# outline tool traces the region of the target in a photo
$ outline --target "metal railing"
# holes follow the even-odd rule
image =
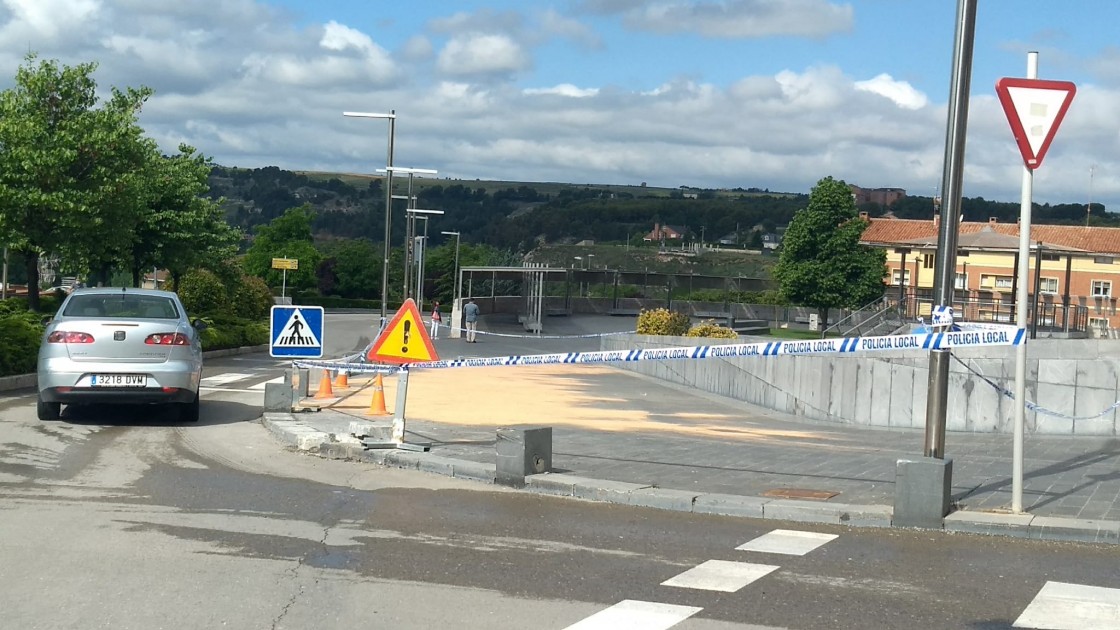
[[[1089,320],[1089,308],[1079,304],[1066,305],[1058,302],[1044,301],[1035,303],[1033,299],[1028,307],[1027,321],[1032,337],[1039,333],[1057,333],[1088,334]],[[1012,324],[1016,323],[1016,305],[1013,301],[987,298],[954,298],[954,320],[965,322]],[[911,323],[930,320],[934,301],[932,297],[921,295],[909,295],[901,301],[895,295],[894,300],[897,310],[906,322]]]

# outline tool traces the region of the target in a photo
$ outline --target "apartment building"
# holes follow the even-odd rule
[[[1117,294],[1120,290],[1120,228],[1055,225],[1032,225],[1029,298],[1034,305],[1037,285],[1038,321],[1043,326],[1064,327],[1075,317],[1081,317],[1091,333],[1098,334],[1120,328],[1120,315],[1117,310]],[[965,317],[972,320],[1013,322],[1019,245],[1019,225],[991,220],[987,222],[962,222],[960,226],[956,269],[955,296],[965,307]],[[887,253],[887,284],[906,296],[931,297],[934,282],[939,221],[937,216],[932,220],[874,218],[861,238],[864,243],[885,249]],[[926,301],[922,314],[929,308]]]

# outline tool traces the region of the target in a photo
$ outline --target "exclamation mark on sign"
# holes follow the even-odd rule
[[[402,354],[407,354],[408,350],[408,345],[410,337],[411,331],[411,321],[406,319],[403,323],[404,327],[403,335],[403,339]]]

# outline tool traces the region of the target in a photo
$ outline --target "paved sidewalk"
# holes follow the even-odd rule
[[[496,428],[507,426],[553,426],[553,473],[531,476],[526,490],[666,508],[757,517],[857,525],[890,526],[897,461],[922,455],[922,431],[861,428],[809,422],[608,367],[583,365],[478,368],[410,372],[407,408],[407,442],[432,442],[430,453],[363,450],[348,433],[351,421],[371,421],[386,427],[392,418],[368,415],[372,391],[368,378],[350,377],[351,387],[330,400],[303,402],[322,406],[319,412],[265,415],[264,423],[284,441],[319,454],[414,468],[493,482]],[[945,530],[1097,542],[1120,543],[1120,440],[1113,438],[1027,436],[1024,501],[1028,514],[1011,515],[1011,436],[949,433],[946,452],[954,461],[952,496],[956,510],[945,519]],[[384,379],[386,404],[393,411],[397,378]],[[319,375],[313,373],[311,392],[316,391]]]

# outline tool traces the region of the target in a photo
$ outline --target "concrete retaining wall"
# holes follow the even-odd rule
[[[652,361],[617,363],[618,367],[796,416],[837,423],[889,427],[924,427],[928,382],[928,354],[894,352],[857,355],[786,356]],[[1026,411],[1027,430],[1032,433],[1078,435],[1120,435],[1117,410],[1112,406],[1120,399],[1120,342],[1109,340],[1061,340],[1039,339],[1027,343],[1027,400],[1066,417]],[[947,415],[947,430],[973,432],[1012,432],[1014,403],[991,383],[1010,391],[1014,387],[1015,355],[1014,347],[988,347],[954,351],[954,356],[964,362],[951,361]],[[602,337],[601,348],[605,350],[698,345],[696,338],[625,335]],[[741,337],[738,341],[707,339],[704,344],[770,341],[774,339]]]

